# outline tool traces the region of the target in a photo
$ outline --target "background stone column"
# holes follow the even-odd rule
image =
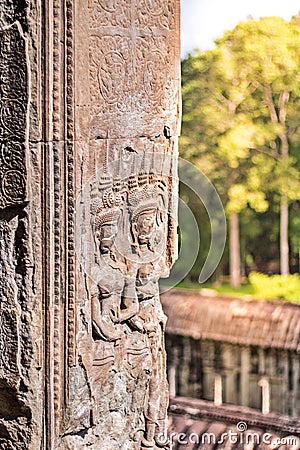
[[[13,2],[5,0],[0,5],[0,346],[0,447],[7,449],[123,449],[157,448],[159,436],[165,433],[168,396],[165,369],[164,330],[166,319],[161,309],[158,290],[158,278],[167,275],[176,255],[176,161],[179,124],[179,0],[115,0],[33,0]]]

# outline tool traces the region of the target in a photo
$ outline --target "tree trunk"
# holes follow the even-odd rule
[[[240,286],[240,254],[239,231],[239,218],[237,212],[233,212],[230,216],[230,282],[232,287],[237,288]]]
[[[286,276],[289,274],[289,256],[288,233],[288,222],[289,218],[288,205],[288,201],[286,196],[282,195],[281,199],[280,212],[280,267],[281,275]],[[289,148],[288,139],[286,134],[282,134],[281,139],[281,151],[283,158],[287,158],[289,154]],[[284,123],[285,113],[279,122]]]
[[[288,233],[288,203],[286,197],[282,197],[281,201],[280,216],[280,267],[281,275],[285,276],[289,274],[289,256]]]

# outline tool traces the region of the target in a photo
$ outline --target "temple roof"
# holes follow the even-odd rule
[[[166,329],[168,334],[185,336],[197,339],[210,339],[235,344],[259,346],[267,348],[273,348],[293,350],[300,352],[300,306],[279,300],[255,300],[251,298],[233,298],[209,295],[207,291],[206,295],[195,291],[172,290],[165,293],[161,296],[164,311],[169,318]]]
[[[249,408],[228,405],[216,406],[212,402],[177,397],[170,400],[169,433],[172,434],[173,450],[198,450],[202,449],[209,450],[231,450],[240,449],[249,450],[258,449],[265,450],[269,449],[296,450],[300,448],[300,419],[287,417],[272,413],[265,415]]]

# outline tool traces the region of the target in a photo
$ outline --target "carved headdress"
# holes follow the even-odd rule
[[[147,185],[141,186],[132,190],[128,195],[128,199],[130,214],[131,221],[135,222],[140,214],[147,211],[153,211],[158,210],[159,206],[159,195],[158,191],[157,186],[153,184],[154,185]]]
[[[163,221],[163,216],[166,209],[165,192],[161,188],[158,178],[152,173],[141,172],[138,176],[133,176],[128,179],[128,203],[130,222],[131,224],[132,246],[133,251],[138,254],[147,247],[150,251],[155,252],[156,244],[160,226]],[[149,227],[148,232],[144,229],[139,228],[144,225],[138,224],[139,218],[143,215],[148,213],[153,214],[153,218],[156,221],[145,224],[145,228]]]
[[[146,170],[146,154],[144,152],[141,170],[139,174],[130,176],[128,180],[128,202],[131,221],[135,222],[140,214],[149,211],[157,211],[161,209],[162,205],[162,199],[164,194],[160,188],[159,180],[154,171],[153,164],[154,166],[153,160],[149,171]]]
[[[112,224],[117,223],[121,215],[121,209],[122,199],[121,195],[119,191],[119,186],[114,186],[111,176],[105,175],[100,178],[98,183],[94,181],[91,187],[91,214],[94,219],[94,227],[95,231],[100,229],[104,224]]]
[[[98,206],[95,217],[95,229],[98,230],[105,224],[110,224],[117,223],[121,215],[121,211],[120,206],[122,202],[121,195],[114,192],[111,190],[107,191],[103,194],[102,203]]]

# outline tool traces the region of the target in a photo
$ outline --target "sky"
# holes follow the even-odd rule
[[[203,50],[214,48],[214,39],[222,36],[225,30],[229,30],[234,28],[238,22],[247,20],[249,14],[255,19],[268,16],[280,16],[287,20],[292,16],[297,14],[300,10],[300,0],[181,0],[181,51],[182,57],[186,56],[188,52],[196,48]]]

